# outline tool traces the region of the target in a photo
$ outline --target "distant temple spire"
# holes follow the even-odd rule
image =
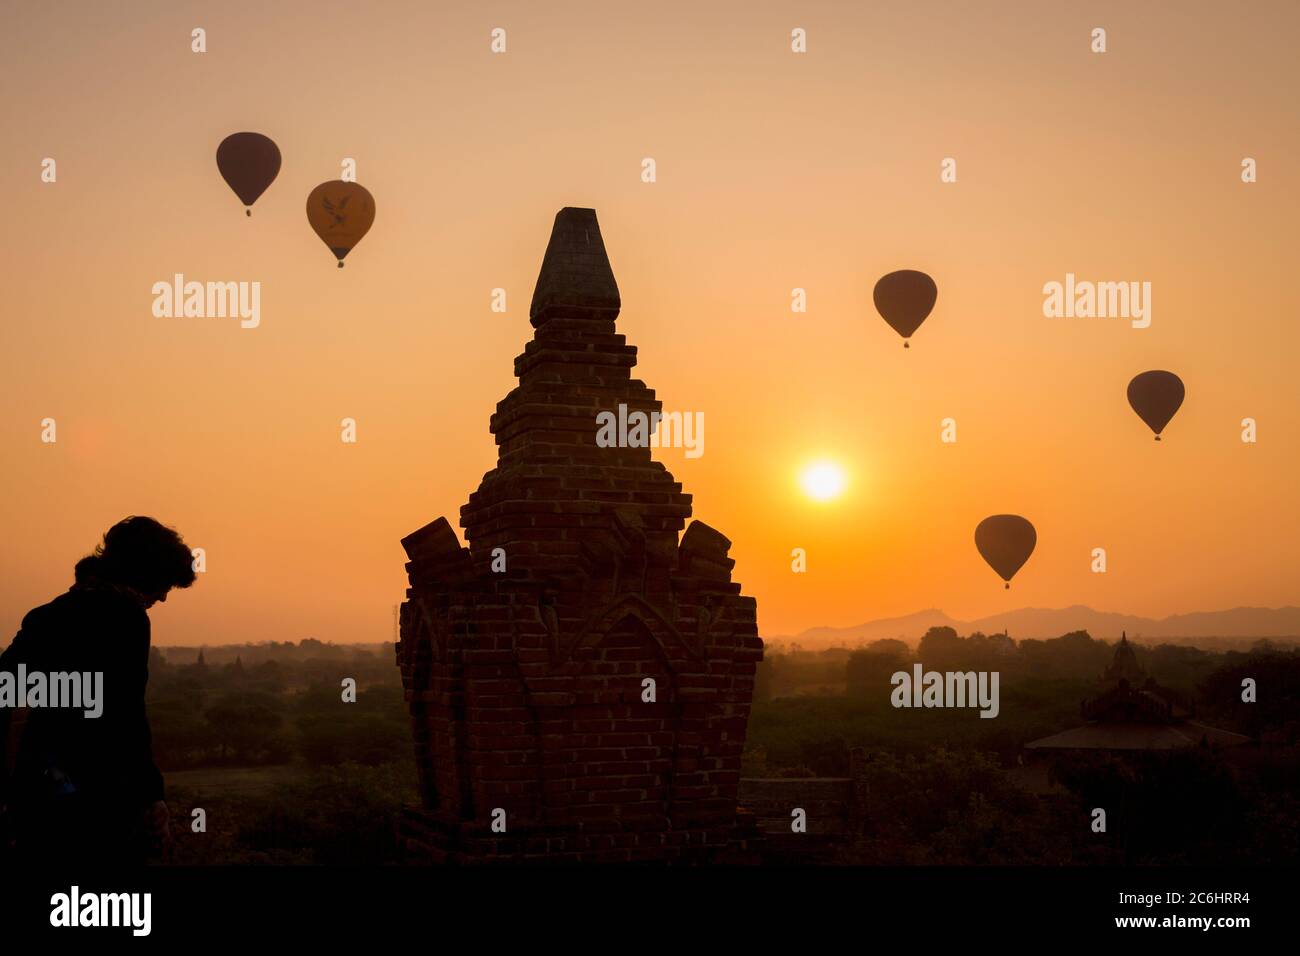
[[[1145,682],[1147,675],[1139,663],[1132,645],[1126,640],[1126,632],[1122,632],[1121,640],[1116,647],[1115,654],[1111,664],[1104,673],[1104,680],[1109,683],[1117,683],[1121,681],[1126,681],[1133,686],[1140,686]]]
[[[1080,703],[1085,725],[1026,743],[1027,750],[1161,750],[1195,746],[1232,746],[1248,741],[1245,736],[1205,725],[1194,720],[1195,710],[1191,699],[1172,689],[1164,687],[1147,675],[1138,662],[1133,646],[1123,631],[1111,664],[1103,675],[1103,687],[1097,695]]]

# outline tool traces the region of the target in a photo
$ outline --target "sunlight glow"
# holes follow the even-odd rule
[[[831,462],[821,461],[812,464],[805,468],[800,477],[800,482],[805,493],[814,500],[827,501],[837,498],[842,492],[846,483],[845,475],[841,467]]]

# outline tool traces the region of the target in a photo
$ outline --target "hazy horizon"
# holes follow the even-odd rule
[[[914,642],[933,626],[954,626],[963,637],[980,630],[989,633],[999,633],[989,629],[990,619],[964,620],[952,617],[940,609],[930,608],[891,618],[875,619],[847,625],[813,625],[796,633],[759,635],[771,646],[795,640],[848,640],[860,645],[884,637],[897,637]],[[1174,620],[1242,616],[1239,612],[1292,613],[1297,621],[1290,630],[1261,629],[1257,632],[1235,625],[1240,634],[1211,629],[1181,633],[1146,633],[1136,629],[1127,636],[1135,640],[1186,642],[1247,643],[1263,639],[1300,640],[1300,606],[1269,608],[1238,607],[1213,611],[1198,611],[1155,619],[1075,605],[1063,608],[1019,608],[1005,613],[1010,616],[1027,614],[1062,615],[1079,611],[1098,617],[1136,619],[1147,624],[1162,625]],[[184,649],[250,647],[289,643],[298,646],[308,639],[336,647],[371,647],[394,644],[396,636],[383,639],[347,639],[322,641],[312,634],[296,638],[289,636],[251,641],[218,641],[200,645],[183,643],[159,645],[162,649]],[[1012,640],[1056,638],[1077,630],[1086,630],[1094,639],[1112,642],[1125,632],[1109,633],[1116,629],[1062,624],[1054,628],[1041,626],[1032,634],[1011,634]],[[910,632],[886,633],[889,627],[910,628]]]

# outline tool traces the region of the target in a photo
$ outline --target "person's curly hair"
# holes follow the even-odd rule
[[[110,528],[92,554],[81,559],[76,566],[76,578],[78,582],[96,579],[133,588],[143,594],[163,593],[172,588],[187,588],[196,580],[191,550],[176,531],[149,517],[131,515]]]

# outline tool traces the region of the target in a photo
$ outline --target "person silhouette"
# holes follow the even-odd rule
[[[22,674],[30,686],[35,673],[52,689],[59,675],[80,675],[82,682],[99,681],[97,716],[83,706],[48,706],[59,701],[31,703],[21,719],[13,707],[0,706],[0,747],[9,771],[0,792],[5,832],[0,847],[24,862],[49,865],[69,863],[136,864],[145,862],[151,852],[171,850],[162,776],[155,765],[145,703],[151,635],[147,611],[173,588],[187,588],[195,582],[192,552],[176,531],[149,517],[131,516],[110,527],[101,544],[75,565],[75,582],[67,592],[26,614],[11,645],[0,656],[0,681],[9,680],[12,689]]]

